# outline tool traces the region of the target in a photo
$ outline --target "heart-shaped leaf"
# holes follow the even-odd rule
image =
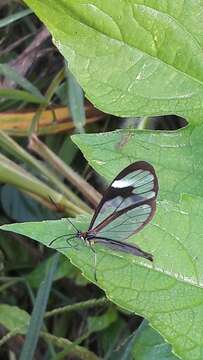
[[[175,113],[188,118],[192,121],[197,121],[195,117],[203,108],[200,100],[203,95],[203,54],[202,50],[203,40],[203,31],[200,25],[203,21],[203,6],[201,2],[196,0],[157,1],[151,0],[110,0],[79,0],[54,0],[24,0],[47,26],[53,36],[56,45],[67,60],[71,70],[78,80],[89,98],[98,107],[107,112],[123,116],[132,116]]]
[[[179,201],[182,192],[199,196],[203,196],[203,149],[202,145],[203,131],[203,126],[194,127],[191,125],[180,130],[171,132],[155,131],[155,132],[147,130],[143,131],[138,131],[134,129],[120,130],[108,133],[77,135],[71,137],[79,147],[90,164],[93,167],[102,175],[110,181],[128,164],[137,160],[145,160],[150,162],[154,166],[159,179],[160,190],[159,195],[159,199]]]
[[[29,314],[25,311],[16,306],[12,306],[5,304],[1,304],[0,307],[0,324],[1,324],[10,331],[17,334],[25,334],[27,330],[29,324],[30,318]]]
[[[123,168],[130,162],[140,159],[150,161],[154,166],[157,172],[160,186],[159,199],[157,214],[154,220],[137,238],[143,236],[153,248],[146,248],[150,251],[156,247],[155,258],[158,263],[157,271],[157,279],[162,280],[161,271],[166,281],[161,290],[154,284],[153,289],[156,293],[155,297],[157,305],[163,301],[163,308],[159,307],[155,309],[150,293],[152,283],[150,278],[153,270],[150,271],[144,286],[149,290],[145,292],[147,305],[143,300],[145,309],[153,303],[153,311],[162,324],[155,323],[151,320],[152,325],[174,346],[175,351],[185,359],[201,358],[201,335],[203,328],[199,322],[203,315],[202,301],[203,297],[202,285],[203,273],[202,260],[200,254],[203,249],[202,232],[203,214],[202,216],[203,160],[202,137],[203,126],[196,127],[188,126],[187,128],[174,132],[158,132],[127,130],[117,131],[112,133],[83,136],[79,135],[72,137],[93,167],[110,180]],[[167,288],[168,277],[179,280]],[[199,303],[195,305],[192,299],[198,290]],[[135,300],[136,304],[142,299],[140,294]],[[176,297],[172,293],[178,283]],[[184,349],[186,341],[188,345],[188,351]],[[166,307],[169,301],[172,308]],[[161,255],[158,260],[159,250]]]
[[[103,288],[111,300],[125,308],[145,316],[173,347],[177,354],[187,360],[202,359],[203,308],[203,267],[201,259],[203,248],[202,236],[203,232],[202,172],[202,127],[190,127],[174,133],[158,133],[126,131],[90,136],[78,136],[74,138],[92,165],[110,180],[126,165],[139,159],[150,161],[154,166],[159,178],[160,189],[157,212],[152,222],[141,233],[129,241],[135,241],[145,250],[153,253],[155,260],[153,264],[126,254],[111,251],[101,246],[95,246],[97,256],[96,271],[99,286]],[[149,0],[89,0],[60,0],[56,2],[49,0],[25,0],[48,27],[54,37],[57,46],[69,62],[70,69],[84,89],[88,97],[99,107],[105,111],[123,116],[132,116],[174,113],[185,117],[194,124],[199,122],[202,106],[203,56],[202,58],[203,30],[199,25],[203,19],[203,4],[196,0],[159,1]],[[73,231],[64,220],[56,222],[49,222],[6,225],[2,229],[15,231],[29,236],[47,245],[54,238],[60,235],[69,234]],[[87,278],[94,281],[95,266],[93,252],[77,239],[70,244],[65,236],[53,244],[84,272]],[[87,218],[80,218],[74,223],[82,229],[89,222]]]
[[[178,204],[163,200],[158,203],[158,211],[153,221],[141,233],[136,236],[136,243],[141,245],[144,249],[153,253],[156,261],[152,264],[145,260],[121,253],[111,251],[101,246],[95,245],[97,255],[96,272],[99,286],[105,290],[109,298],[123,308],[142,315],[149,319],[150,323],[172,344],[176,352],[185,359],[195,359],[195,354],[201,354],[201,336],[203,329],[203,305],[202,276],[203,268],[200,254],[203,250],[202,236],[203,232],[203,224],[202,220],[203,204],[201,199],[193,196],[184,195]],[[47,245],[57,236],[69,234],[73,231],[65,219],[57,221],[47,221],[36,223],[30,223],[7,225],[2,226],[1,229],[17,232],[31,237]],[[88,279],[95,282],[94,275],[95,270],[94,261],[94,253],[76,238],[71,244],[66,244],[66,235],[53,244],[57,249],[70,258],[73,263],[80,268]],[[73,224],[84,230],[84,218],[82,223],[81,219]]]

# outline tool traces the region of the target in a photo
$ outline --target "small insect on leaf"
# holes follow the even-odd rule
[[[92,251],[94,252],[92,245],[98,243],[108,247],[116,251],[124,252],[143,257],[153,262],[153,255],[144,251],[137,246],[126,241],[129,237],[142,229],[152,218],[156,209],[156,199],[158,192],[158,180],[153,166],[144,161],[139,161],[129,165],[120,172],[115,178],[105,192],[100,202],[95,211],[87,231],[83,232],[75,228],[77,230],[75,234],[70,235],[83,241],[87,245],[91,246]],[[49,245],[53,244],[58,238],[55,238]]]

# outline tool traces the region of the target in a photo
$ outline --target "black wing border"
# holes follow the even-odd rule
[[[97,207],[93,216],[91,220],[90,225],[88,231],[95,231],[96,233],[103,227],[120,216],[125,212],[140,206],[144,204],[148,204],[151,208],[151,212],[148,217],[138,229],[137,229],[129,236],[126,239],[134,234],[138,232],[149,222],[150,222],[154,215],[156,210],[156,199],[159,189],[158,179],[154,168],[151,164],[145,161],[138,161],[129,165],[120,172],[112,181],[105,191],[101,200]],[[153,174],[154,178],[154,186],[152,190],[155,192],[155,196],[148,200],[143,200],[143,202],[139,204],[129,206],[117,212],[113,213],[106,218],[94,228],[93,227],[95,221],[103,205],[108,199],[108,193],[110,189],[113,182],[121,179],[127,175],[132,172],[137,170],[146,170]],[[104,222],[106,224],[103,226]]]

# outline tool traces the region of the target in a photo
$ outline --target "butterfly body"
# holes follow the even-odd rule
[[[95,243],[94,238],[95,238],[95,234],[90,231],[82,232],[83,231],[78,231],[76,235],[77,238],[85,242],[86,245],[90,245],[90,246],[94,244]]]
[[[115,250],[123,252],[132,254],[138,256],[143,257],[153,262],[153,258],[152,254],[146,252],[140,249],[139,247],[129,243],[124,243],[124,242],[108,238],[101,238],[97,237],[91,231],[83,232],[78,231],[76,235],[77,238],[85,242],[86,245],[92,247],[92,245],[96,244],[96,243],[105,245],[113,250]]]

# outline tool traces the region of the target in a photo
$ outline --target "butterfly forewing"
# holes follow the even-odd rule
[[[117,175],[105,193],[93,216],[89,229],[95,232],[96,237],[112,239],[120,241],[126,239],[133,234],[140,230],[144,225],[150,221],[155,211],[156,205],[155,201],[158,190],[158,181],[153,167],[149,163],[142,161],[131,164]]]

